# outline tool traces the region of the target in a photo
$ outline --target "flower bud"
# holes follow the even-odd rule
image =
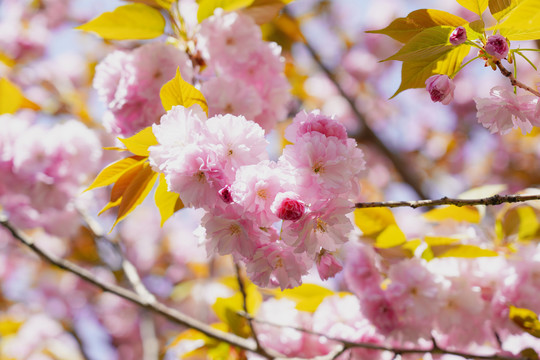
[[[467,40],[467,35],[466,30],[464,27],[460,26],[456,28],[455,28],[451,34],[449,40],[449,42],[453,45],[459,45],[463,43]]]
[[[427,91],[430,93],[431,100],[434,102],[440,102],[447,106],[453,99],[453,96],[455,85],[451,79],[446,75],[434,75],[429,78],[425,81]]]
[[[232,195],[230,190],[230,186],[226,186],[217,192],[222,200],[226,203],[232,203],[233,201]]]
[[[508,42],[504,36],[498,35],[491,35],[487,40],[487,42],[484,48],[488,54],[498,59],[506,58],[508,54],[509,50],[509,46]]]
[[[301,218],[305,211],[305,206],[303,202],[288,197],[283,199],[277,207],[275,213],[280,219],[285,220],[297,221]]]
[[[342,265],[340,264],[334,256],[323,249],[318,255],[316,263],[318,272],[322,280],[327,280],[327,279],[335,276],[339,272],[343,269]]]

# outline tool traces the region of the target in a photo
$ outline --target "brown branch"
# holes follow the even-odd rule
[[[311,330],[293,326],[275,324],[269,321],[257,319],[246,313],[239,312],[239,315],[247,318],[251,318],[254,322],[276,327],[281,328],[287,328],[308,334],[323,337],[327,339],[342,344],[326,356],[315,357],[311,360],[329,360],[334,358],[336,354],[341,354],[347,350],[358,348],[373,350],[385,351],[400,355],[407,354],[423,354],[428,353],[442,355],[440,354],[459,356],[467,359],[488,360],[527,360],[527,358],[503,356],[495,354],[489,355],[476,355],[463,352],[448,350],[441,348],[434,341],[431,348],[400,348],[361,342],[354,342],[334,337]],[[288,359],[295,360],[297,359]]]
[[[508,78],[513,86],[516,86],[529,92],[533,94],[538,97],[540,97],[540,92],[530,87],[519,81],[514,77],[513,73],[505,68],[500,61],[501,60],[496,60],[494,63],[498,68],[502,74],[504,76]]]
[[[242,278],[240,266],[235,262],[234,265],[239,289],[243,299],[243,309],[245,313],[249,313],[247,306],[247,294],[244,282]],[[261,345],[254,327],[253,322],[250,318],[247,318],[248,323],[254,339],[258,350],[265,352],[264,348]]]
[[[469,199],[463,199],[444,197],[439,199],[431,200],[407,201],[396,201],[374,202],[355,203],[355,208],[367,208],[384,207],[388,208],[405,207],[409,207],[413,208],[434,206],[441,205],[452,205],[460,207],[464,206],[481,205],[491,206],[504,204],[505,203],[516,203],[536,200],[540,200],[540,194],[534,195],[495,195],[487,198]]]
[[[305,39],[303,43],[313,59],[336,87],[341,96],[346,100],[358,121],[362,127],[362,132],[361,137],[366,139],[372,143],[384,156],[388,158],[404,182],[408,184],[417,194],[421,198],[429,197],[424,192],[421,186],[422,181],[416,173],[411,170],[411,164],[406,164],[400,157],[387,147],[385,143],[376,135],[367,122],[365,117],[358,109],[354,101],[345,91],[334,74],[322,61],[319,55],[309,41],[303,36],[301,37]],[[292,20],[296,19],[284,9],[284,13],[288,15]]]
[[[12,226],[7,219],[0,217],[0,225],[7,229],[13,237],[25,245],[47,262],[69,272],[107,292],[114,294],[139,306],[140,307],[161,315],[173,322],[198,331],[214,339],[225,342],[233,346],[249,351],[257,353],[268,358],[268,356],[257,351],[256,345],[252,340],[245,339],[230,333],[226,333],[213,328],[198,320],[184,314],[157,301],[149,302],[134,292],[113,284],[106,283],[102,281],[89,271],[71,262],[52,254],[36,245],[33,240]]]

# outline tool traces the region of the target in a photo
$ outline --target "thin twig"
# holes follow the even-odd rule
[[[12,226],[7,219],[0,217],[0,225],[7,229],[13,237],[28,247],[34,252],[46,261],[62,269],[72,273],[82,279],[98,287],[104,291],[114,294],[139,306],[161,315],[173,322],[198,331],[210,337],[248,351],[257,352],[256,343],[250,340],[242,338],[233,334],[217,330],[198,320],[184,314],[157,301],[149,303],[144,299],[134,292],[113,284],[106,283],[99,279],[89,271],[71,262],[52,254],[36,245],[31,238],[22,233]]]
[[[469,359],[488,360],[528,360],[525,358],[504,356],[495,354],[489,355],[478,355],[462,352],[443,349],[441,348],[434,342],[432,348],[400,348],[361,342],[355,342],[337,338],[321,333],[307,329],[293,326],[276,324],[265,320],[258,319],[246,313],[239,313],[242,317],[250,318],[255,322],[281,328],[289,328],[301,332],[312,335],[323,337],[327,339],[341,344],[343,346],[338,348],[334,351],[342,353],[347,350],[355,348],[361,348],[373,350],[386,351],[399,355],[408,354],[426,354],[424,353],[452,355]],[[319,357],[318,359],[324,359],[324,357]]]
[[[512,72],[506,69],[499,60],[498,60],[494,62],[502,74],[504,76],[508,78],[513,86],[516,86],[529,92],[533,94],[538,97],[540,97],[540,92],[524,84],[516,79]]]
[[[242,279],[241,270],[240,266],[235,262],[234,264],[235,268],[236,276],[240,292],[242,296],[243,300],[243,308],[245,313],[249,313],[247,306],[248,299],[247,298],[247,294],[244,283]],[[252,321],[250,318],[247,318],[248,323],[254,339],[257,347],[257,349],[264,351],[260,343]]]
[[[506,203],[516,203],[536,200],[540,200],[540,194],[533,195],[495,195],[490,197],[473,199],[463,199],[444,197],[439,199],[431,200],[407,201],[396,201],[374,202],[355,203],[355,208],[367,208],[384,207],[388,208],[405,207],[409,207],[413,208],[434,206],[441,205],[452,205],[460,207],[464,206],[481,205],[485,205],[489,206],[500,205]]]
[[[159,342],[156,335],[156,330],[154,320],[151,313],[147,311],[143,311],[141,315],[140,330],[139,328],[142,343],[143,353],[142,360],[159,360]]]
[[[346,100],[362,127],[362,137],[373,143],[390,161],[405,183],[407,183],[417,194],[421,198],[429,197],[424,192],[421,186],[422,181],[416,173],[411,170],[411,164],[406,164],[406,162],[386,146],[386,144],[376,135],[367,122],[364,115],[359,111],[354,101],[345,91],[334,74],[322,61],[319,55],[310,42],[306,39],[303,43],[313,59],[323,71],[336,87],[342,97]],[[284,11],[290,18],[295,19],[290,13],[285,10]]]

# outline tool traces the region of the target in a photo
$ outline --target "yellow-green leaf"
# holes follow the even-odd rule
[[[16,334],[23,323],[23,322],[14,318],[10,316],[4,316],[0,318],[0,337],[6,337],[10,335]]]
[[[354,210],[354,219],[355,223],[362,232],[367,236],[378,233],[385,229],[387,227],[391,225],[396,223],[394,216],[390,209],[386,208],[359,208]]]
[[[518,239],[522,241],[530,240],[531,238],[535,237],[540,227],[540,224],[538,220],[538,217],[534,209],[528,206],[521,206],[516,208],[517,213],[519,217]]]
[[[35,110],[39,110],[39,106],[26,98],[23,94],[19,87],[11,82],[6,78],[0,78],[0,114],[13,114],[22,108],[29,108]]]
[[[450,35],[454,28],[449,26],[436,26],[423,30],[412,38],[395,54],[382,61],[394,60],[407,61],[414,61],[427,59],[441,56],[454,48],[454,45],[450,44],[449,39]]]
[[[106,211],[114,207],[119,206],[122,199],[121,195],[120,197],[113,201],[112,200],[107,203],[98,213],[98,215],[100,215]]]
[[[505,15],[506,19],[493,28],[495,30],[499,30],[500,34],[506,37],[510,40],[535,40],[540,38],[540,0],[524,0],[514,5]]]
[[[457,0],[458,3],[465,8],[481,16],[483,12],[487,9],[488,5],[488,0]]]
[[[313,313],[324,299],[328,296],[336,294],[332,290],[313,284],[306,283],[293,289],[288,289],[281,291],[283,292],[276,291],[275,296],[277,298],[286,298],[296,302],[296,309]]]
[[[399,18],[393,21],[390,25],[383,29],[378,30],[366,31],[369,33],[374,33],[387,35],[400,42],[405,43],[409,41],[413,37],[425,29],[437,26],[445,25],[453,27],[457,27],[467,24],[467,20],[444,11],[429,9],[420,9],[410,13],[404,18]]]
[[[154,195],[155,203],[159,210],[161,218],[161,226],[177,211],[184,207],[182,202],[178,194],[173,192],[169,192],[167,183],[164,174],[160,174],[159,183]]]
[[[109,165],[101,171],[93,182],[85,191],[100,187],[105,186],[112,184],[118,180],[123,174],[131,168],[143,162],[147,158],[140,156],[130,156],[132,157],[125,158],[115,162]]]
[[[140,3],[135,3],[118,7],[114,11],[104,13],[84,24],[77,27],[76,29],[95,33],[104,39],[111,40],[151,39],[160,36],[164,33],[165,25],[165,20],[160,11],[150,6]]]
[[[118,138],[127,148],[131,152],[136,155],[142,156],[146,157],[149,156],[149,152],[148,148],[151,146],[158,145],[158,141],[152,131],[152,127],[150,126],[140,131],[136,134],[128,138],[122,139],[123,138]]]
[[[395,224],[390,225],[377,236],[375,244],[376,248],[390,248],[402,245],[407,241],[405,236],[398,226]]]
[[[525,0],[489,0],[488,3],[490,11],[494,18],[498,21],[500,21],[518,5]]]
[[[176,76],[165,84],[160,91],[160,96],[164,110],[169,111],[174,105],[180,105],[188,108],[193,105],[199,105],[208,115],[208,106],[203,94],[191,84],[182,79],[179,69],[177,69]]]
[[[453,246],[431,246],[431,250],[433,251],[433,255],[440,258],[447,257],[471,258],[484,257],[495,257],[499,255],[496,251],[491,250],[478,247],[479,246],[471,245],[460,244]]]
[[[238,311],[244,311],[244,300],[241,293],[237,292],[232,297],[226,298],[218,298],[212,307],[219,319],[228,325],[235,334],[244,337],[248,337],[252,334],[246,318],[239,315]],[[262,302],[262,296],[255,285],[246,287],[246,295],[247,293],[246,304],[249,315],[254,315]]]
[[[453,245],[460,241],[459,240],[459,239],[444,237],[425,236],[427,237],[424,238],[424,242],[430,246],[440,246]]]
[[[249,16],[259,25],[261,25],[269,22],[273,19],[278,15],[280,10],[286,5],[282,0],[254,0],[252,4],[246,8],[241,11],[243,13]]]
[[[510,305],[509,317],[514,323],[527,332],[535,337],[540,338],[540,322],[536,313],[528,309],[524,308],[520,308]]]
[[[126,1],[136,3],[140,3],[148,5],[154,7],[161,8],[169,10],[171,9],[172,3],[176,0],[124,0]]]
[[[394,97],[404,90],[414,88],[425,88],[425,81],[431,76],[435,74],[441,74],[451,76],[460,66],[470,50],[470,46],[463,44],[453,48],[439,57],[416,61],[407,61],[403,63],[402,70],[402,77],[400,86],[392,97]]]
[[[142,203],[152,188],[156,179],[157,175],[152,169],[148,163],[144,162],[141,167],[141,169],[137,175],[133,179],[127,187],[122,196],[122,200],[119,206],[117,218],[113,226],[113,228],[140,204]]]
[[[255,0],[199,0],[199,7],[197,15],[198,21],[201,22],[205,19],[213,15],[215,9],[220,8],[224,9],[226,11],[232,11],[244,8],[250,6]]]
[[[473,223],[480,223],[480,215],[478,210],[474,207],[465,206],[461,207],[451,205],[443,207],[434,209],[429,211],[423,215],[427,220],[431,221],[438,222],[450,219],[457,221],[463,221]]]

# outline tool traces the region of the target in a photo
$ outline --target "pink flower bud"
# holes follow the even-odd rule
[[[440,102],[447,106],[453,99],[453,96],[455,85],[451,79],[446,75],[434,75],[429,78],[425,81],[427,91],[430,93],[431,99],[434,102]]]
[[[449,40],[449,42],[453,45],[459,45],[463,43],[467,40],[467,35],[466,30],[464,27],[460,26],[456,28],[455,28],[451,34]]]
[[[509,46],[506,38],[500,35],[491,35],[487,40],[487,42],[484,48],[487,53],[498,59],[505,59],[508,54],[509,50]]]
[[[319,275],[322,280],[327,280],[327,279],[335,276],[339,272],[343,269],[342,266],[336,259],[333,255],[327,252],[323,249],[318,256],[316,264],[317,264],[317,268]]]
[[[276,214],[280,219],[285,220],[290,220],[295,221],[301,218],[305,211],[305,205],[301,201],[289,198],[284,198],[279,205],[276,210]]]
[[[230,191],[230,186],[227,185],[217,192],[222,200],[226,203],[232,203],[233,201],[232,195]]]

